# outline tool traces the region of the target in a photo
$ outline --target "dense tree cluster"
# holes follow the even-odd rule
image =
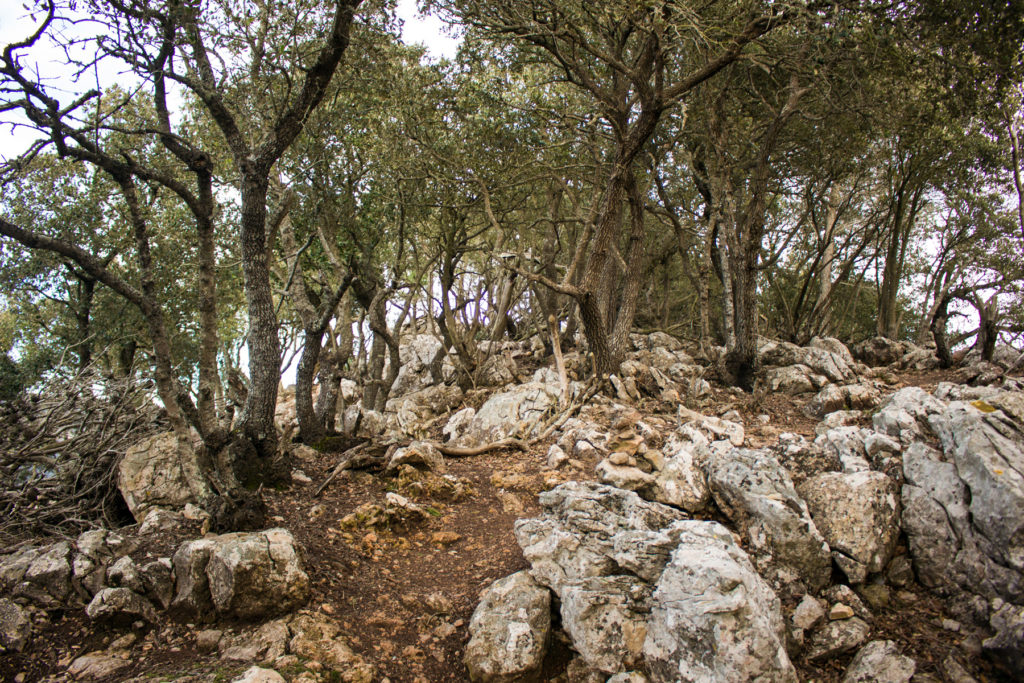
[[[876,335],[935,342],[945,364],[958,347],[972,342],[985,353],[1024,334],[1020,288],[1024,278],[1024,92],[1021,62],[1024,16],[1019,2],[839,2],[734,0],[708,4],[661,0],[434,0],[421,3],[464,34],[457,58],[437,61],[401,42],[393,3],[386,0],[34,0],[28,7],[34,29],[0,53],[0,113],[5,129],[34,132],[35,143],[0,167],[1,390],[8,398],[47,375],[95,370],[109,377],[151,377],[171,424],[182,436],[194,429],[206,446],[189,466],[209,507],[238,504],[247,483],[274,480],[278,447],[273,418],[282,367],[294,366],[301,438],[315,444],[336,430],[342,379],[358,378],[365,410],[382,409],[400,369],[400,337],[416,330],[440,337],[464,387],[472,386],[487,356],[483,341],[543,335],[584,341],[597,375],[615,373],[634,329],[661,330],[697,341],[724,381],[750,389],[759,335],[803,342],[823,333],[854,342]]]

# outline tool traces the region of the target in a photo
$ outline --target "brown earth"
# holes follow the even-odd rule
[[[537,514],[536,493],[570,479],[592,479],[597,457],[555,473],[542,469],[550,440],[524,452],[508,450],[473,457],[448,459],[448,472],[462,483],[454,493],[434,475],[387,477],[356,471],[334,480],[318,498],[313,494],[332,471],[338,455],[330,452],[296,464],[312,481],[286,490],[265,492],[274,524],[290,529],[303,549],[313,591],[308,608],[326,614],[340,622],[352,648],[375,665],[380,678],[395,682],[467,681],[461,655],[468,638],[468,623],[482,590],[492,582],[527,566],[511,531],[515,520]],[[949,617],[941,600],[912,585],[902,601],[894,598],[888,606],[876,609],[871,639],[894,639],[918,662],[918,671],[941,679],[939,664],[952,652],[980,681],[1000,678],[985,661],[965,655],[965,636],[942,626]],[[114,679],[228,681],[250,666],[221,662],[216,655],[197,652],[195,634],[203,626],[169,623],[137,633],[141,636],[128,655],[131,664]],[[96,630],[79,610],[51,613],[49,623],[24,653],[0,655],[0,680],[66,680],[64,671],[76,656],[102,648],[126,631]],[[735,409],[743,416],[749,445],[773,443],[781,432],[793,432],[812,438],[816,420],[801,412],[807,399],[784,396],[754,397],[716,388],[713,397],[695,409],[711,415]],[[382,502],[387,491],[396,491],[426,508],[428,518],[383,528],[344,527],[340,520],[364,504]],[[816,666],[794,657],[802,681],[839,681],[852,654]],[[564,637],[555,637],[542,680],[565,680],[565,669],[572,655]],[[916,384],[930,390],[949,374],[931,372],[901,374],[893,387]],[[159,546],[139,549],[138,556],[165,554],[188,535],[185,531],[164,538]],[[676,417],[670,406],[652,401],[638,407],[645,415],[660,414],[672,425]],[[245,624],[219,624],[226,632],[243,628]],[[319,680],[336,680],[323,671]],[[757,417],[769,415],[767,424]]]

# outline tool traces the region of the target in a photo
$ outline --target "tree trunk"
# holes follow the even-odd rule
[[[247,484],[272,483],[286,474],[281,467],[270,466],[276,460],[278,437],[274,421],[281,361],[277,322],[270,283],[269,255],[265,240],[268,181],[267,174],[243,168],[241,226],[241,257],[249,324],[247,342],[249,357],[249,389],[244,408],[237,424],[237,435],[251,443],[252,462],[239,462],[248,447],[236,452],[233,465],[240,481]]]

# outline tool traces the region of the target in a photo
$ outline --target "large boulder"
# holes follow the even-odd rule
[[[537,679],[547,647],[551,627],[550,592],[535,581],[528,572],[522,571],[495,582],[486,590],[469,623],[470,640],[466,647],[464,658],[471,680],[492,683],[500,683]]]
[[[834,559],[852,583],[864,583],[868,574],[882,572],[891,557],[900,533],[900,502],[895,482],[883,473],[874,471],[858,471],[849,473],[829,472],[820,474],[802,483],[798,490],[805,500],[815,523],[832,550]]]
[[[762,345],[759,349],[760,362],[765,367],[781,367],[803,365],[810,369],[813,373],[827,377],[830,382],[846,383],[856,379],[856,370],[847,360],[846,355],[814,346],[803,347],[787,342],[772,342]]]
[[[931,416],[944,412],[946,408],[945,403],[918,387],[906,387],[895,393],[874,415],[872,420],[875,430],[898,439],[903,443],[907,444],[931,434],[929,420]]]
[[[745,553],[737,546],[727,528],[713,522],[685,521],[679,523],[678,547],[674,550],[652,597],[652,605],[643,652],[651,680],[657,683],[680,681],[724,681],[795,682],[797,678],[784,646],[784,625],[778,598],[754,569]]]
[[[734,449],[724,453],[712,455],[709,464],[709,479],[713,496],[718,506],[740,530],[764,574],[773,578],[780,587],[799,581],[803,586],[793,586],[794,592],[819,591],[831,578],[831,556],[829,548],[815,526],[805,503],[797,493],[788,473],[770,452],[750,449]]]
[[[206,571],[214,607],[219,614],[246,619],[287,612],[305,603],[309,592],[309,578],[303,569],[293,536],[286,530],[277,528],[257,533],[239,533],[220,536],[210,556]]]
[[[439,384],[391,398],[387,403],[383,417],[386,429],[397,435],[405,436],[420,437],[425,425],[438,416],[459,405],[463,399],[463,393],[459,387],[454,385]]]
[[[906,350],[904,343],[879,336],[863,341],[852,348],[853,357],[871,367],[887,366],[900,361]]]
[[[542,420],[558,405],[561,389],[557,384],[534,382],[529,382],[492,395],[475,414],[458,441],[460,445],[473,446],[510,437],[527,437],[533,434]]]
[[[857,383],[858,384],[840,385],[832,384],[822,388],[811,401],[807,411],[814,415],[823,416],[829,413],[841,410],[866,410],[874,408],[880,400],[879,392],[869,384]]]
[[[129,509],[140,524],[152,507],[182,508],[188,503],[196,503],[182,466],[183,459],[192,456],[183,450],[190,447],[180,441],[174,433],[168,432],[150,437],[128,448],[118,467],[118,487]]]
[[[210,618],[214,610],[218,615],[247,619],[288,612],[303,604],[308,597],[309,581],[291,533],[283,529],[271,529],[264,532],[227,534],[188,542],[179,547],[172,559],[178,589],[170,608],[184,618]]]
[[[560,596],[564,586],[595,576],[609,576],[627,571],[653,582],[659,575],[676,541],[664,530],[685,517],[683,512],[667,506],[643,500],[635,493],[612,487],[588,482],[569,482],[539,495],[542,517],[520,520],[515,523],[515,536],[531,566],[531,573],[541,584],[549,587]]]
[[[595,483],[569,482],[539,495],[543,515],[533,519],[519,520],[515,526],[515,534],[526,558],[531,564],[531,573],[539,583],[552,589],[559,598],[563,627],[587,666],[608,674],[630,669],[640,660],[650,594],[677,542],[676,523],[684,518],[684,513],[671,507],[644,500],[635,493]]]
[[[1024,662],[1024,646],[1017,633],[1024,628],[1024,393],[1003,391],[969,403],[956,400],[928,417],[931,430],[939,437],[941,452],[917,442],[903,451],[903,468],[905,475],[903,518],[911,554],[920,582],[942,594],[974,596],[985,604],[989,625],[997,634],[983,644],[1013,666]]]

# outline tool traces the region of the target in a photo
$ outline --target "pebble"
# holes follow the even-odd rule
[[[829,619],[832,621],[848,619],[854,616],[854,610],[849,606],[842,603],[838,603],[833,605],[829,612]]]

